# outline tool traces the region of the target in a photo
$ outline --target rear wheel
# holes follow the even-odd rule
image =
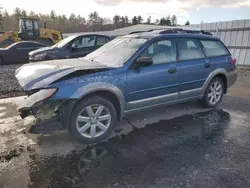
[[[204,105],[209,108],[217,106],[221,101],[223,97],[224,93],[224,83],[221,78],[217,77],[215,77],[209,84],[207,88],[203,98],[202,100]]]
[[[106,138],[112,131],[114,126],[117,119],[117,114],[113,104],[109,101],[101,97],[96,96],[90,97],[82,100],[76,107],[73,111],[71,118],[70,130],[74,137],[81,141],[85,143],[92,143],[100,141]]]

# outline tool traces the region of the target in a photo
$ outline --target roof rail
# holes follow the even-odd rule
[[[132,34],[148,32],[154,32],[160,34],[172,34],[176,33],[178,34],[182,33],[183,35],[183,33],[190,34],[200,34],[209,35],[213,35],[212,33],[202,30],[195,28],[194,29],[188,28],[170,28],[166,29],[153,29],[142,31],[134,31],[130,33],[129,34],[129,35]]]
[[[194,34],[201,34],[208,35],[212,35],[212,33],[204,31],[205,30],[195,29],[197,28],[193,29],[186,28],[182,29],[184,28],[169,28],[171,29],[161,30],[157,33],[162,34],[168,34],[179,33]]]
[[[135,34],[139,33],[148,32],[154,31],[154,29],[149,29],[151,30],[141,31],[134,31],[129,33],[129,36],[131,34]]]
[[[214,35],[210,32],[206,32],[208,31],[201,30],[202,34],[206,35],[210,35],[212,36]]]

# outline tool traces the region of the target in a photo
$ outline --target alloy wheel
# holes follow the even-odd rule
[[[220,82],[218,81],[217,81],[213,83],[209,89],[208,98],[209,103],[213,105],[214,105],[219,102],[222,96],[222,86]]]
[[[76,124],[78,132],[83,136],[89,138],[95,138],[100,136],[106,132],[111,124],[111,115],[109,111],[105,106],[98,104],[95,104],[87,106],[78,114],[76,121]]]

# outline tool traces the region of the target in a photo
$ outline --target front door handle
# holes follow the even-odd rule
[[[212,65],[211,64],[210,62],[206,62],[204,66],[206,67],[204,68],[208,68]]]
[[[172,68],[168,70],[169,74],[174,74],[178,71],[177,70],[176,68]]]

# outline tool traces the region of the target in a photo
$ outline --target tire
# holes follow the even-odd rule
[[[212,108],[217,106],[221,101],[223,97],[224,93],[224,85],[225,85],[222,79],[218,77],[213,78],[211,81],[208,85],[206,89],[205,93],[202,100],[204,106],[208,108]],[[219,94],[220,92],[220,96]]]
[[[117,118],[117,113],[115,108],[113,104],[108,100],[104,98],[97,96],[92,96],[94,97],[89,97],[80,101],[74,109],[71,116],[70,124],[69,129],[71,133],[75,138],[84,143],[93,143],[98,142],[104,139],[111,134],[116,122]],[[100,113],[100,115],[97,114]]]

